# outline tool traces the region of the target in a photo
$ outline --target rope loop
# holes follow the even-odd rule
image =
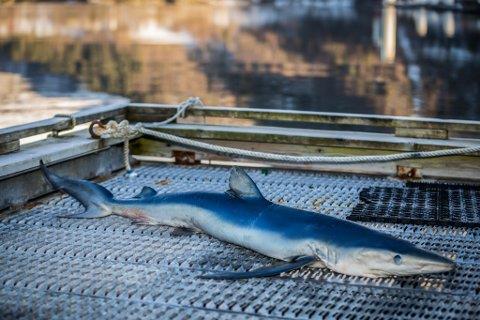
[[[191,97],[182,102],[177,106],[177,110],[175,114],[163,121],[144,124],[145,127],[149,127],[152,128],[162,126],[166,124],[170,123],[174,121],[180,117],[182,118],[186,117],[186,113],[189,108],[196,106],[205,106],[199,97]]]

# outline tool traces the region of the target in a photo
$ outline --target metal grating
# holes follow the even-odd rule
[[[480,319],[479,299],[480,295],[480,228],[462,228],[371,223],[367,225],[413,242],[422,247],[453,258],[460,264],[456,271],[448,274],[400,278],[374,279],[347,276],[320,269],[304,269],[273,278],[238,281],[204,280],[196,277],[207,270],[245,270],[271,263],[271,259],[242,248],[221,242],[201,234],[171,237],[172,228],[132,225],[128,220],[118,217],[90,220],[58,219],[57,215],[84,210],[73,199],[58,194],[30,209],[0,221],[0,318],[75,319],[115,318],[136,319],[243,319],[247,318],[308,319],[335,318],[360,319],[382,318],[459,319]],[[270,200],[287,205],[316,211],[345,218],[357,204],[359,193],[364,187],[403,188],[403,182],[380,178],[279,170],[247,170],[258,183],[261,190]],[[219,190],[227,188],[228,168],[209,166],[184,167],[172,165],[139,166],[137,179],[119,176],[102,183],[119,197],[131,197],[145,185],[154,187],[163,193],[193,190]]]
[[[440,225],[462,227],[480,227],[480,189],[476,186],[416,182],[406,184],[412,188],[378,187],[371,187],[363,189],[359,194],[360,203],[356,205],[351,214],[347,219],[355,221],[373,222],[371,221],[414,224]]]

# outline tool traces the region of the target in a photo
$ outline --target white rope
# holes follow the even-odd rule
[[[128,172],[132,171],[131,170],[130,160],[129,155],[130,157],[129,139],[130,138],[126,137],[124,139],[123,151],[124,159],[124,164],[127,171]]]
[[[201,101],[199,97],[191,97],[181,103],[177,106],[177,112],[169,118],[165,120],[160,122],[156,122],[148,123],[149,124],[144,126],[152,127],[161,126],[169,123],[175,120],[180,117],[184,118],[186,114],[187,109],[194,106],[198,105],[199,106],[203,106],[203,102]]]
[[[177,144],[193,148],[216,153],[253,159],[293,163],[317,163],[336,164],[359,163],[382,162],[387,162],[394,161],[417,158],[428,158],[457,155],[465,154],[469,153],[480,152],[480,146],[422,152],[415,152],[384,155],[354,156],[299,156],[262,152],[248,150],[222,146],[210,144],[181,137],[162,132],[139,127],[136,132],[148,135]]]
[[[112,120],[107,123],[105,131],[101,135],[102,138],[123,138],[124,140],[123,148],[124,164],[128,176],[131,177],[135,176],[131,168],[130,159],[130,152],[129,143],[130,139],[137,136],[142,128],[143,124],[138,122],[135,126],[131,126],[127,120],[124,120],[119,123],[113,120]],[[197,105],[204,106],[199,97],[191,97],[178,105],[176,113],[164,121],[149,123],[149,126],[158,127],[169,123],[180,117],[184,117],[188,108]]]
[[[102,138],[124,138],[124,148],[125,164],[127,171],[131,170],[129,159],[129,150],[128,143],[130,139],[141,134],[152,136],[165,141],[199,150],[207,151],[215,153],[244,158],[281,162],[310,164],[313,163],[336,164],[386,162],[410,159],[429,158],[467,154],[480,152],[480,146],[430,151],[401,153],[386,155],[346,156],[298,156],[254,151],[211,144],[181,137],[148,128],[159,128],[175,120],[179,117],[184,117],[187,109],[195,105],[203,105],[199,98],[189,98],[178,106],[177,111],[173,116],[162,122],[149,123],[147,128],[145,124],[139,123],[131,126],[126,119],[118,123],[111,121],[106,125],[106,129],[101,135]]]

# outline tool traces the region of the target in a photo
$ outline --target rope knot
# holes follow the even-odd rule
[[[140,132],[138,131],[139,127],[138,124],[133,126],[129,124],[128,120],[123,120],[119,123],[111,119],[106,125],[101,135],[102,138],[119,138],[130,139],[136,136]]]
[[[191,97],[179,104],[177,108],[177,112],[173,119],[167,119],[171,121],[178,117],[184,118],[186,116],[186,112],[190,107],[197,106],[205,106],[199,97]]]
[[[105,126],[98,120],[92,122],[89,131],[93,138],[122,138],[124,141],[123,145],[124,151],[124,161],[127,172],[131,172],[131,169],[129,157],[130,152],[129,147],[129,140],[138,136],[146,132],[145,126],[146,125],[140,122],[134,125],[129,124],[128,120],[123,120],[119,123],[111,119]],[[179,117],[186,117],[186,111],[191,107],[198,105],[203,107],[203,103],[199,97],[191,97],[178,105],[176,113],[172,116],[164,121],[151,124],[155,127],[160,127],[174,121]]]

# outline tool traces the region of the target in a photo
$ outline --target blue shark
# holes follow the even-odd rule
[[[63,217],[70,218],[98,218],[114,215],[130,218],[136,223],[150,225],[164,225],[207,234],[219,240],[240,246],[281,261],[280,263],[245,272],[220,272],[202,275],[203,278],[220,279],[238,279],[273,276],[303,267],[327,268],[342,274],[375,278],[381,277],[402,276],[447,272],[455,269],[455,262],[438,254],[421,249],[406,241],[352,222],[327,215],[275,204],[267,200],[262,194],[252,179],[241,168],[232,168],[229,181],[229,189],[225,192],[190,192],[166,194],[159,194],[152,188],[146,187],[134,198],[125,200],[117,199],[104,187],[89,181],[61,177],[53,173],[41,163],[41,168],[46,178],[54,188],[63,190],[81,203],[85,208],[84,212]]]

